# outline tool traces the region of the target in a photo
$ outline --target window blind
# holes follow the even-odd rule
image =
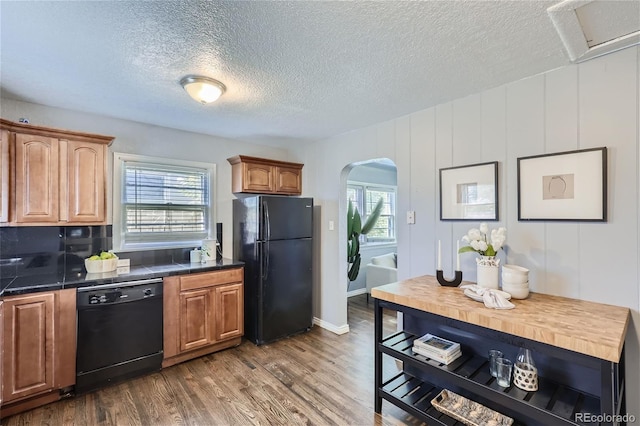
[[[121,205],[125,239],[127,243],[162,241],[196,240],[206,238],[209,230],[209,181],[210,177],[207,169],[141,162],[125,161],[123,169],[123,188]]]

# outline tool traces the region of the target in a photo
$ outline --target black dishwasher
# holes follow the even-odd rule
[[[76,393],[84,393],[115,382],[160,370],[163,356],[163,325],[162,278],[79,288],[77,295],[77,349],[76,372]]]

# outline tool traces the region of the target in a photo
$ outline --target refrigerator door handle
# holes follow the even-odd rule
[[[263,201],[263,209],[265,220],[264,227],[265,225],[266,234],[265,238],[267,241],[271,239],[271,235],[270,222],[268,204],[266,201]]]
[[[266,240],[266,249],[264,254],[262,255],[264,256],[266,265],[265,264],[263,279],[266,281],[268,277],[269,273],[270,261],[270,240]]]
[[[260,242],[256,244],[257,250],[257,259],[259,259],[260,265],[259,263],[260,268],[259,272],[261,280],[265,280],[267,273],[267,263],[265,259],[267,252],[267,242]]]

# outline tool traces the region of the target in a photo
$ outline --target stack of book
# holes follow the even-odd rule
[[[455,360],[462,355],[461,351],[460,344],[431,334],[426,334],[423,336],[414,340],[413,348],[413,352],[419,354],[436,361],[447,365]]]

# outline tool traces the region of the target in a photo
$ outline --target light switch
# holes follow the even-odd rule
[[[334,230],[334,221],[330,220],[329,223],[329,230],[332,231]]]
[[[407,211],[407,224],[415,224],[415,211]]]

